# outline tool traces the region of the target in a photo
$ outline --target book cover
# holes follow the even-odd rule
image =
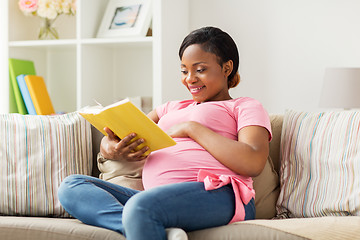
[[[149,146],[149,150],[145,153],[146,155],[153,151],[175,145],[177,143],[155,123],[133,104],[127,99],[125,99],[105,107],[99,106],[87,107],[78,111],[80,114],[96,128],[106,136],[106,132],[102,129],[108,127],[121,139],[133,132],[137,134],[134,140],[141,138],[145,139],[145,143],[138,146],[138,150],[145,146]]]
[[[28,113],[24,102],[18,85],[16,77],[19,75],[24,74],[28,74],[35,75],[35,69],[34,64],[33,62],[29,60],[25,60],[9,58],[9,63],[10,87],[9,91],[10,113],[15,113],[26,114]]]
[[[36,115],[37,114],[33,103],[28,89],[25,80],[25,74],[20,74],[22,75],[18,75],[16,79],[24,102],[27,110],[28,114],[32,115]]]
[[[43,77],[34,75],[26,75],[24,78],[28,89],[37,114],[40,115],[46,115],[55,114],[55,112],[49,95]]]

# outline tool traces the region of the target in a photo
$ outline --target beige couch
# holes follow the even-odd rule
[[[277,197],[279,193],[279,181],[278,176],[280,164],[279,158],[280,152],[280,141],[283,116],[279,115],[271,116],[273,135],[273,139],[270,145],[270,160],[267,165],[267,172],[272,166],[275,171],[273,174],[265,173],[254,179],[254,186],[257,192],[256,201],[258,219],[254,220],[236,223],[225,226],[188,233],[189,239],[203,240],[258,239],[360,239],[360,217],[336,217],[302,218],[270,220],[275,214],[275,205]],[[83,224],[75,219],[53,218],[25,217],[0,216],[0,240],[30,239],[39,240],[45,239],[68,240],[76,239],[84,240],[97,239],[101,240],[112,239],[126,239],[121,235],[112,231]],[[99,143],[102,136],[93,130],[93,152],[95,157],[99,149]],[[99,171],[94,167],[93,176],[99,176]],[[274,175],[277,179],[274,182]]]

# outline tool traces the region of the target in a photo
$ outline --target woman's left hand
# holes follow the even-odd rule
[[[166,131],[168,135],[174,138],[188,138],[189,136],[189,131],[191,131],[191,128],[196,127],[197,123],[198,125],[199,123],[191,121],[187,121],[189,122],[185,122],[177,124],[173,126]]]

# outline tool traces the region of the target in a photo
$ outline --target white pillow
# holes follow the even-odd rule
[[[277,204],[277,214],[290,217],[312,217],[338,215],[360,215],[360,112],[356,111],[329,112],[319,113],[290,111],[285,112],[281,141],[280,193]]]
[[[91,174],[92,166],[92,154],[91,131],[90,124],[77,113],[69,113],[69,114],[49,116],[35,116],[15,114],[0,114],[0,214],[7,215],[46,216],[68,217],[69,216],[60,205],[57,195],[58,186],[65,177],[72,174]]]

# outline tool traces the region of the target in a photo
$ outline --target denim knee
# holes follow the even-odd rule
[[[126,203],[124,207],[123,216],[123,222],[126,227],[127,223],[128,225],[132,225],[145,216],[149,214],[148,210],[149,206],[149,199],[147,199],[145,195],[141,193],[138,193],[130,198]]]
[[[144,192],[140,192],[132,197],[128,200],[124,207],[123,216],[123,224],[125,231],[126,236],[135,239],[141,239],[137,234],[144,231],[149,233],[148,229],[149,230],[159,237],[156,239],[166,239],[166,233],[162,226],[161,227],[163,220],[161,219],[163,215],[158,207],[160,205],[155,203],[153,197],[149,196]],[[153,237],[149,239],[154,239]]]
[[[80,185],[85,182],[85,176],[81,175],[70,175],[65,178],[61,183],[58,189],[58,197],[60,202],[62,206],[66,209],[69,203],[72,203],[74,198],[73,198],[77,191],[75,188],[76,186]]]

